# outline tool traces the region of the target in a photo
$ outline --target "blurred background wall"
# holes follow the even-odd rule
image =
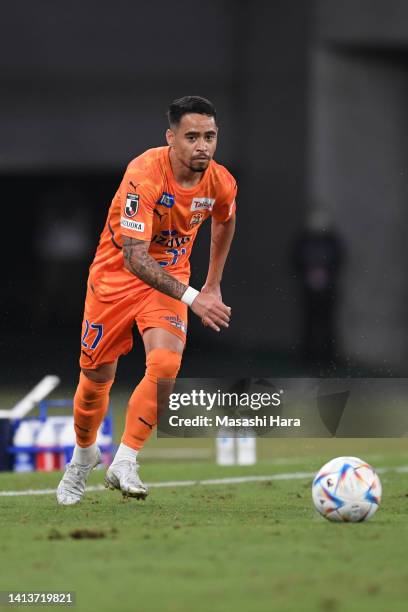
[[[224,299],[233,309],[233,324],[227,332],[215,337],[190,316],[190,335],[183,373],[206,376],[228,373],[258,375],[313,373],[404,375],[407,350],[405,241],[407,188],[406,143],[408,4],[401,0],[285,1],[210,0],[195,6],[187,1],[142,3],[128,0],[106,3],[90,0],[61,3],[44,0],[35,3],[22,1],[7,5],[0,21],[0,171],[3,203],[2,308],[0,344],[3,384],[58,370],[69,382],[77,376],[78,345],[87,272],[105,220],[107,209],[128,161],[146,149],[164,144],[166,106],[173,98],[193,93],[213,99],[219,113],[220,139],[216,159],[228,167],[239,182],[238,229],[224,279]],[[208,258],[208,228],[201,235],[194,252],[192,284],[198,287],[204,280]],[[140,341],[124,369],[124,375],[143,369]]]

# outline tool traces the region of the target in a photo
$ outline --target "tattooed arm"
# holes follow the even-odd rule
[[[123,249],[125,268],[147,284],[167,295],[176,299],[180,299],[188,287],[166,272],[163,269],[154,258],[149,255],[148,250],[150,244],[149,242],[123,236]]]
[[[166,272],[148,252],[150,242],[139,240],[122,235],[123,246],[124,264],[125,268],[133,274],[152,287],[176,299],[180,300],[187,288],[187,286],[179,281],[174,277]],[[201,318],[205,324],[209,326],[216,331],[221,331],[219,326],[228,327],[231,309],[224,304],[219,297],[212,294],[206,294],[201,292],[192,303],[191,308],[195,314]]]

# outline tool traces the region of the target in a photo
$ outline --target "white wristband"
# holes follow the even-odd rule
[[[199,293],[197,290],[190,286],[189,286],[184,293],[181,298],[181,301],[185,303],[189,306],[191,306],[193,302]]]

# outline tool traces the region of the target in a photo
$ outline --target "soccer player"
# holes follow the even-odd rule
[[[231,309],[222,302],[220,284],[224,267],[234,233],[236,182],[227,169],[212,160],[216,149],[218,132],[215,107],[207,99],[196,96],[187,96],[174,101],[168,109],[169,128],[166,133],[168,146],[151,149],[131,161],[110,207],[106,223],[89,274],[81,340],[80,377],[74,400],[74,422],[76,441],[72,459],[57,489],[57,499],[60,504],[73,505],[82,499],[88,474],[100,461],[100,452],[96,445],[97,432],[106,412],[119,357],[132,349],[132,328],[135,322],[143,339],[146,355],[146,372],[129,400],[124,431],[119,448],[106,474],[105,483],[109,488],[122,490],[123,495],[144,500],[149,492],[138,475],[137,455],[154,429],[157,419],[157,379],[174,381],[179,369],[186,340],[188,307],[209,327],[218,332],[229,325]],[[211,244],[207,278],[200,292],[189,286],[190,265],[189,258],[198,229],[211,216]]]

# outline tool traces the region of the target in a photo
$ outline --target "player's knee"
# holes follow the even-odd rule
[[[164,348],[157,348],[150,351],[147,356],[146,363],[147,368],[145,373],[156,379],[175,379],[180,368],[182,357],[180,353]]]
[[[95,380],[87,377],[85,373],[81,371],[79,382],[76,392],[76,399],[85,407],[93,406],[94,402],[98,403],[103,400],[109,401],[108,400],[110,389],[113,383],[113,379],[109,380]]]
[[[95,369],[89,369],[81,368],[82,374],[88,379],[94,382],[98,383],[102,383],[113,382],[115,375],[117,366],[117,362],[103,364]]]

